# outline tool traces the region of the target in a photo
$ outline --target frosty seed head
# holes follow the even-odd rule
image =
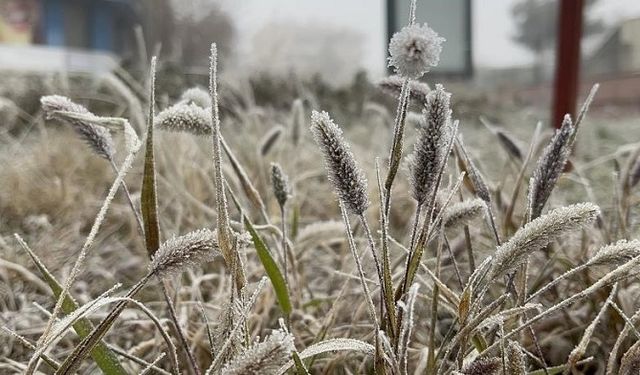
[[[413,79],[417,79],[434,67],[438,64],[443,43],[445,39],[441,37],[425,23],[424,25],[414,24],[406,26],[394,34],[389,45],[389,66],[394,67],[396,73],[405,78]]]
[[[342,136],[342,130],[332,121],[327,112],[321,112],[313,111],[311,119],[312,123],[310,128],[317,143],[323,153],[329,180],[332,184],[340,200],[350,212],[356,215],[361,215],[367,208],[369,204],[367,193],[367,182],[363,172],[359,167],[348,145]]]

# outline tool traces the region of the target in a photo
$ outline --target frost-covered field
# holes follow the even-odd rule
[[[430,81],[428,70],[437,63],[442,41],[428,26],[411,24],[392,38],[390,63],[399,75],[384,80],[356,100],[343,90],[337,107],[313,89],[302,90],[284,106],[258,105],[253,91],[217,81],[216,48],[212,48],[210,89],[181,87],[182,95],[172,98],[156,86],[156,60],[145,83],[124,82],[113,76],[73,95],[42,95],[35,111],[26,111],[3,99],[0,103],[4,123],[0,143],[0,315],[4,329],[0,363],[1,373],[130,373],[255,374],[308,373],[545,374],[637,374],[640,362],[636,327],[639,295],[635,271],[640,263],[637,208],[640,177],[640,130],[636,116],[617,114],[598,106],[596,86],[575,118],[567,117],[557,133],[536,124],[545,115],[531,109],[459,111],[456,91]]]

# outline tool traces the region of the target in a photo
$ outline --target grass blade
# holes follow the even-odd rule
[[[288,320],[288,318],[292,310],[292,306],[290,301],[288,289],[284,278],[281,272],[271,254],[267,246],[255,229],[249,219],[245,215],[245,227],[251,236],[258,256],[273,286],[279,303]]]
[[[304,365],[297,351],[293,351],[292,356],[296,369],[297,375],[310,375],[308,371]]]
[[[154,151],[153,140],[154,128],[153,124],[154,120],[154,104],[155,100],[154,93],[156,57],[153,57],[151,64],[151,86],[149,98],[149,109],[145,150],[143,177],[141,195],[141,210],[144,224],[145,244],[149,256],[153,255],[160,245],[159,224],[157,214],[157,198],[156,175]]]
[[[109,349],[103,342],[99,342],[93,349],[90,354],[93,359],[104,374],[109,375],[126,375],[127,373],[118,360],[115,353]],[[41,273],[44,280],[50,287],[56,299],[59,298],[62,291],[62,286],[49,271],[37,256],[20,237],[16,235],[18,241],[22,247],[29,255],[32,259],[35,265]],[[92,323],[86,317],[74,322],[73,327],[77,334],[82,338],[86,337],[94,328]],[[78,307],[78,305],[69,294],[66,294],[62,304],[62,311],[66,314],[72,314]]]

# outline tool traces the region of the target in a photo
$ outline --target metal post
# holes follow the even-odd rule
[[[561,125],[564,115],[568,113],[574,116],[576,109],[580,64],[580,49],[582,33],[582,27],[584,0],[560,0],[560,10],[558,20],[558,33],[555,78],[553,102],[552,125],[558,129]]]

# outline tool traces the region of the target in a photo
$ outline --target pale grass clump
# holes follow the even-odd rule
[[[600,212],[599,207],[591,203],[582,203],[569,206],[558,208],[532,221],[519,230],[505,243],[498,247],[493,257],[491,270],[488,276],[492,279],[514,270],[525,261],[530,254],[541,249],[552,241],[581,228],[595,221]]]
[[[212,45],[210,95],[197,87],[186,91],[176,105],[161,112],[154,122],[155,100],[152,78],[145,154],[140,203],[145,226],[138,237],[123,230],[118,204],[108,216],[106,211],[125,175],[119,173],[69,279],[62,289],[71,302],[59,297],[52,314],[40,308],[36,313],[52,317],[39,342],[31,344],[31,331],[16,323],[9,344],[0,349],[0,367],[27,373],[83,373],[97,366],[107,375],[152,372],[163,374],[225,374],[346,373],[510,375],[574,372],[584,363],[594,362],[601,370],[602,353],[615,338],[608,374],[614,375],[620,351],[626,350],[640,314],[625,315],[634,310],[633,285],[623,279],[634,276],[640,260],[640,241],[631,239],[636,233],[635,196],[630,192],[604,212],[613,219],[607,223],[595,204],[585,203],[556,208],[542,216],[576,132],[556,134],[534,168],[528,163],[538,151],[535,135],[527,155],[499,128],[491,130],[516,163],[505,163],[499,177],[486,180],[457,137],[458,120],[453,121],[449,94],[439,85],[416,82],[427,65],[419,35],[411,35],[403,41],[408,60],[402,62],[403,75],[383,81],[399,100],[389,160],[374,159],[383,141],[376,130],[362,142],[372,146],[366,160],[375,162],[376,186],[369,202],[367,179],[339,128],[325,111],[311,114],[311,131],[323,156],[328,177],[338,197],[343,222],[332,221],[331,193],[318,186],[319,177],[325,174],[301,130],[307,121],[302,99],[295,100],[290,109],[264,109],[249,99],[221,114],[218,110],[217,51]],[[144,277],[121,297],[100,296],[95,301],[74,281],[86,256],[89,272],[97,265],[123,264],[128,252],[110,250],[121,242],[142,244],[153,257]],[[55,295],[58,268],[49,273],[31,252],[43,281],[32,276],[38,272],[1,259],[2,274],[20,277],[19,287],[32,285]],[[403,145],[409,100],[425,111],[414,141],[409,178],[400,178],[392,189],[398,163],[407,156]],[[207,136],[211,142],[186,154],[172,143],[153,145],[155,128]],[[102,124],[106,118],[95,116],[70,101],[61,99],[48,103],[48,108],[67,106],[71,111],[49,110],[63,120]],[[116,334],[106,335],[126,307],[139,307],[144,314]],[[150,279],[160,277],[167,310],[148,294],[136,296]],[[637,348],[635,344],[623,357],[619,374],[638,373]],[[73,320],[94,304],[116,303],[104,319],[94,316]],[[368,117],[348,118],[349,123],[372,120],[376,126],[392,121],[387,109],[378,109]],[[182,227],[211,227],[215,221],[216,230],[203,229],[159,243],[162,230],[178,232]],[[555,273],[585,258],[590,247],[610,241],[589,259],[555,278]],[[14,342],[24,346],[32,359],[26,367],[15,354]],[[579,243],[570,235],[599,219],[598,231],[585,229]],[[76,335],[58,329],[60,320],[82,328]],[[298,93],[312,106],[323,101],[310,91]],[[224,252],[225,267],[203,267]],[[588,266],[619,266],[603,276]],[[447,161],[456,140],[458,168]],[[487,217],[492,228],[470,225],[480,217]],[[170,140],[193,147],[194,141],[181,136]],[[114,368],[107,358],[124,363],[123,371],[109,371]],[[529,201],[521,196],[532,173]],[[89,254],[94,241],[108,250]],[[408,29],[416,28],[414,0]],[[569,288],[552,288],[572,275]],[[1,306],[19,306],[22,301],[7,301],[3,295]],[[249,297],[248,289],[262,276],[258,289]],[[59,228],[54,215],[47,236]],[[169,330],[156,315],[171,318]],[[529,256],[542,248],[547,259]],[[537,305],[527,302],[549,291]],[[133,161],[134,151],[122,167],[126,171]],[[93,356],[101,351],[115,350],[113,355]],[[606,302],[602,294],[615,283]],[[565,354],[557,341],[569,342]],[[0,236],[0,248],[12,250]],[[221,121],[233,122],[234,127],[220,127]],[[158,329],[160,336],[146,330],[149,325]],[[259,292],[270,278],[267,294]],[[577,174],[581,176],[580,159],[576,158]],[[200,266],[204,272],[183,272]],[[609,311],[613,317],[599,326]],[[236,230],[248,230],[249,236],[237,234]],[[218,320],[208,323],[213,310]],[[277,143],[286,135],[292,142]],[[72,304],[72,298],[90,303]],[[632,183],[626,176],[617,183]],[[414,224],[406,221],[415,212]],[[271,331],[278,321],[281,329]]]
[[[185,235],[173,238],[163,243],[154,255],[150,267],[150,271],[163,279],[178,275],[187,269],[200,266],[204,263],[212,261],[216,256],[220,255],[220,251],[215,233],[207,229],[201,229],[189,233]]]
[[[222,369],[221,374],[228,375],[257,375],[262,374],[267,375],[276,374],[279,369],[291,359],[291,354],[295,349],[293,336],[288,332],[281,330],[275,330],[262,341],[255,344],[245,351],[237,356]]]
[[[211,134],[211,118],[209,113],[206,109],[192,103],[190,104],[177,104],[170,107],[157,114],[155,118],[154,126],[161,130],[179,132],[187,132],[199,136]]]
[[[362,215],[369,205],[369,201],[367,195],[367,181],[347,143],[342,136],[342,131],[333,121],[327,112],[320,112],[314,111],[311,118],[312,122],[311,129],[316,142],[320,148],[323,154],[328,174],[329,180],[333,186],[340,200],[350,212],[356,215]]]

